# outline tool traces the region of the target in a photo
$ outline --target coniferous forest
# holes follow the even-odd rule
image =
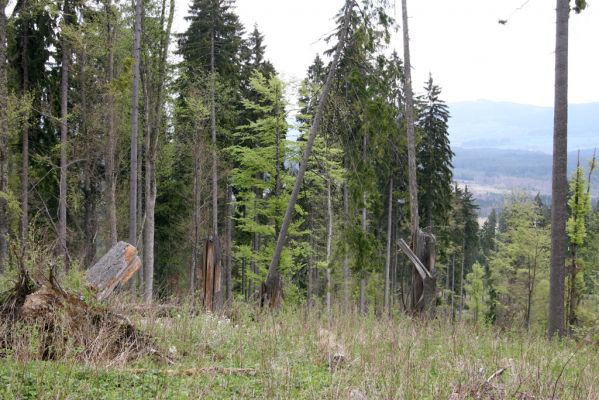
[[[476,194],[454,180],[449,128],[451,110],[433,70],[425,82],[412,81],[408,0],[340,0],[334,28],[325,38],[328,50],[316,55],[298,86],[284,80],[269,59],[261,27],[242,25],[233,0],[59,0],[0,0],[0,383],[0,398],[154,398],[509,399],[562,398],[599,399],[597,348],[599,344],[599,207],[591,196],[597,161],[579,157],[577,170],[567,173],[568,28],[587,7],[585,0],[557,0],[553,174],[551,198],[514,190],[487,218],[479,217]],[[174,34],[175,8],[186,8],[187,30]],[[403,37],[403,48],[393,49],[390,36]]]

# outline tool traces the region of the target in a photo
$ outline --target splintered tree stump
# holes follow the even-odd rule
[[[107,299],[118,285],[126,284],[131,278],[141,267],[141,261],[137,254],[137,249],[133,246],[125,242],[119,242],[92,267],[87,271],[86,276],[87,283],[97,294],[97,299],[100,301]]]
[[[206,311],[212,312],[221,310],[223,306],[224,294],[224,289],[223,280],[224,276],[222,271],[220,245],[218,237],[210,235],[205,242],[204,255],[202,261],[201,278],[203,282],[203,304]]]
[[[411,311],[416,314],[422,315],[423,314],[433,315],[436,301],[436,271],[435,267],[436,259],[436,239],[434,235],[419,230],[417,241],[416,251],[414,252],[402,238],[399,242],[400,248],[413,264]]]

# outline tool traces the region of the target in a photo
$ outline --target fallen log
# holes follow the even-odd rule
[[[86,280],[89,286],[97,295],[97,300],[102,301],[108,298],[117,286],[126,284],[141,267],[141,261],[137,254],[137,249],[133,246],[125,242],[119,242],[94,265],[86,273]]]
[[[248,375],[253,376],[257,374],[257,370],[253,368],[231,368],[216,366],[211,367],[182,369],[174,369],[158,370],[159,373],[168,376],[185,376],[190,377],[208,374],[209,375]],[[145,374],[156,370],[142,368],[136,369],[127,369],[123,371],[135,374]]]

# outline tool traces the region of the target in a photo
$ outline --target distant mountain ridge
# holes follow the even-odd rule
[[[449,104],[451,116],[449,123],[449,129],[451,142],[454,147],[471,148],[484,148],[507,149],[537,151],[550,154],[552,150],[553,120],[553,108],[528,105],[514,103],[481,100],[477,101],[459,102]],[[594,103],[574,104],[569,105],[569,151],[599,147],[599,102]]]

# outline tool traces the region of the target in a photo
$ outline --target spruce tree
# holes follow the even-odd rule
[[[418,181],[421,182],[420,195],[421,214],[430,232],[435,232],[434,225],[445,225],[450,205],[451,183],[453,178],[452,167],[452,161],[454,154],[450,147],[448,127],[449,113],[448,107],[440,97],[441,88],[434,84],[431,74],[425,88],[425,94],[420,100],[421,107],[417,123],[420,130],[421,137],[417,147],[418,171]]]

